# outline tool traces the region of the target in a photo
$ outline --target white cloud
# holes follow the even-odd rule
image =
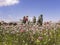
[[[19,0],[0,0],[0,6],[8,6],[12,5],[20,3],[19,2]]]

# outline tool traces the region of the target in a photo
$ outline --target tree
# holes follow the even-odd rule
[[[38,21],[37,21],[39,25],[41,25],[42,27],[43,21],[43,15],[42,14],[38,17]]]
[[[36,17],[34,15],[33,19],[33,23],[36,23]]]

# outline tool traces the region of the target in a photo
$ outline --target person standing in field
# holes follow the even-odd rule
[[[28,16],[25,17],[26,23],[28,23]]]
[[[43,21],[43,15],[42,14],[38,17],[38,21],[37,21],[40,27],[41,25],[42,27]]]
[[[28,23],[28,16],[24,16],[23,19],[23,23],[25,23],[23,24]]]
[[[25,25],[26,22],[25,15],[23,18],[23,22]]]

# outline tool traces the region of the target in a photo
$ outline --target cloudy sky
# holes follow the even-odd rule
[[[24,16],[27,15],[30,17],[28,18],[32,18],[34,16],[38,17],[40,14],[43,14],[44,18],[43,16],[44,20],[44,21],[48,21],[53,20],[51,21],[56,21],[60,20],[60,0],[0,0],[0,20],[9,21],[17,21]]]

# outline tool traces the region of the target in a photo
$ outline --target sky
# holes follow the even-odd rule
[[[3,20],[7,22],[12,21],[18,21],[22,18],[24,17],[22,16],[29,16],[29,19],[32,19],[34,15],[35,16],[37,16],[35,17],[39,18],[37,17],[41,15],[39,14],[43,14],[43,20],[46,21],[56,21],[60,20],[60,0],[0,0],[0,21]]]

